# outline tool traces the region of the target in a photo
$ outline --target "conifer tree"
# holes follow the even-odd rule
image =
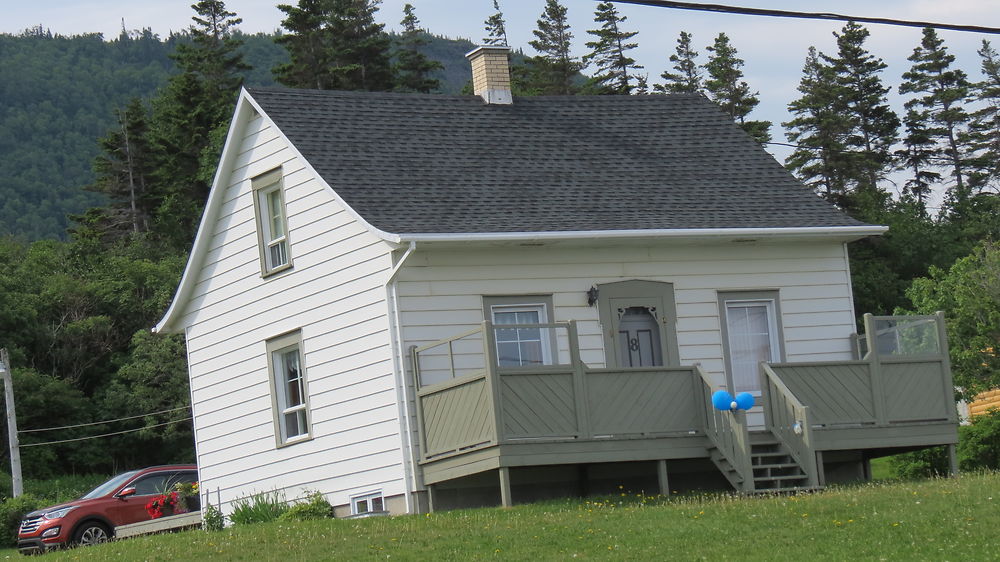
[[[771,123],[767,121],[750,121],[745,119],[759,102],[756,92],[751,94],[749,85],[743,79],[742,67],[745,61],[737,57],[737,51],[731,44],[726,33],[720,33],[712,45],[707,50],[711,53],[707,62],[704,66],[708,76],[704,83],[710,98],[714,101],[749,134],[759,142],[767,142],[771,139],[769,131]]]
[[[964,164],[967,152],[960,139],[970,118],[963,107],[971,86],[963,70],[950,67],[956,58],[949,53],[933,28],[925,28],[919,45],[908,59],[913,63],[911,69],[903,74],[904,81],[898,89],[901,94],[913,93],[919,96],[909,100],[903,105],[915,119],[911,128],[925,139],[921,149],[923,153],[921,164],[932,167],[939,167],[946,162],[955,183],[951,193],[958,201],[967,198]],[[908,160],[916,160],[911,154]]]
[[[786,167],[802,181],[831,202],[841,204],[846,191],[845,180],[841,172],[842,160],[844,156],[844,140],[848,127],[846,120],[840,113],[837,106],[839,92],[832,69],[822,61],[815,47],[810,47],[808,52],[798,90],[802,96],[788,104],[788,110],[794,117],[789,121],[782,124],[786,131],[786,138],[797,147],[786,160]]]
[[[419,27],[419,21],[415,15],[414,7],[408,3],[403,7],[404,17],[401,21],[403,31],[399,41],[399,49],[396,55],[398,61],[395,68],[397,84],[395,89],[399,91],[428,93],[440,87],[440,81],[429,77],[430,73],[443,68],[440,62],[429,59],[420,49],[429,43],[425,31]]]
[[[131,234],[148,232],[155,204],[149,192],[149,183],[153,166],[151,150],[148,141],[148,121],[146,108],[138,98],[133,98],[126,107],[116,111],[117,126],[98,142],[102,152],[94,161],[95,182],[84,189],[106,194],[110,202],[106,207],[93,209],[81,219],[81,223],[87,223],[106,242]]]
[[[927,110],[919,110],[914,107],[909,107],[903,121],[906,133],[903,139],[903,148],[895,152],[899,168],[909,172],[913,175],[905,181],[903,187],[903,193],[904,197],[912,198],[921,209],[925,210],[926,200],[931,193],[932,185],[941,180],[941,175],[933,170],[936,166],[935,159],[940,154],[935,145],[935,141],[927,127],[929,116]]]
[[[704,88],[702,75],[697,60],[698,52],[692,48],[692,35],[682,30],[677,40],[676,52],[668,58],[675,72],[665,71],[660,75],[665,83],[654,85],[654,90],[662,93],[678,92],[695,93],[702,92]]]
[[[285,47],[289,55],[289,62],[276,66],[272,71],[277,81],[286,86],[299,88],[330,89],[334,88],[334,81],[329,71],[333,64],[327,31],[325,24],[330,15],[328,0],[299,0],[298,6],[280,4],[276,7],[286,15],[281,24],[287,33],[276,36],[275,42]]]
[[[587,65],[594,63],[597,71],[588,84],[588,89],[596,93],[607,94],[630,94],[634,87],[633,83],[636,79],[634,71],[644,68],[626,53],[637,47],[637,43],[628,43],[638,32],[634,31],[630,32],[622,30],[621,25],[628,19],[619,13],[612,2],[600,2],[595,10],[595,22],[601,24],[600,29],[587,31],[596,39],[585,44],[592,51],[583,57],[583,63]]]
[[[242,81],[241,73],[249,68],[244,62],[239,48],[242,43],[232,35],[235,28],[241,21],[235,13],[227,11],[221,0],[204,0],[192,6],[196,10],[195,23],[189,30],[193,40],[190,45],[180,46],[174,56],[180,73],[172,76],[162,94],[154,100],[150,129],[150,143],[156,158],[155,170],[151,174],[153,178],[153,195],[160,202],[156,214],[155,231],[178,249],[186,249],[193,236],[210,187],[201,168],[203,162],[216,163],[221,144],[212,140],[217,137],[216,130],[227,125],[235,103],[237,90]]]
[[[338,40],[335,44],[334,59],[336,65],[333,70],[334,75],[339,78],[337,89],[377,91],[387,91],[392,89],[394,84],[389,55],[391,39],[384,30],[384,24],[376,23],[374,14],[378,11],[381,0],[338,0],[334,3],[339,9],[335,14],[344,16],[336,18],[332,21],[333,34]]]
[[[889,171],[892,160],[892,146],[896,142],[899,118],[888,104],[886,95],[890,88],[883,85],[879,74],[887,65],[867,51],[864,44],[870,33],[864,27],[854,22],[848,22],[839,33],[835,32],[838,48],[837,57],[820,55],[834,72],[837,85],[837,110],[848,122],[848,129],[843,142],[845,151],[841,169],[847,189],[851,191],[852,202],[844,206],[849,210],[864,208],[882,208],[889,196],[880,188],[879,183]]]
[[[483,39],[484,45],[491,45],[508,46],[508,42],[506,30],[506,23],[502,12],[500,8],[498,0],[493,0],[493,4],[495,13],[485,20],[485,29],[488,35]]]
[[[285,46],[289,53],[290,63],[274,68],[275,77],[285,86],[325,89],[384,91],[392,89],[394,84],[389,56],[390,38],[384,31],[384,25],[376,23],[374,17],[381,0],[300,0],[297,7],[282,4],[277,7],[288,15],[281,24],[290,32],[275,40]]]
[[[546,0],[545,8],[537,22],[537,29],[532,32],[536,38],[528,43],[540,55],[528,59],[529,75],[527,88],[544,95],[562,95],[575,93],[578,89],[574,81],[583,67],[579,60],[571,55],[571,45],[572,35],[567,19],[567,9],[556,0]]]
[[[969,148],[975,155],[968,160],[970,189],[981,189],[988,185],[996,185],[1000,178],[1000,56],[987,40],[983,40],[981,47],[977,52],[981,58],[981,69],[984,79],[974,85],[974,94],[981,107],[972,113],[968,134]]]

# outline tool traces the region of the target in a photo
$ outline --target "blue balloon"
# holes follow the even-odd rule
[[[715,408],[719,410],[730,410],[733,398],[726,390],[717,390],[712,396],[712,403]]]
[[[749,410],[753,407],[755,402],[754,397],[751,393],[747,392],[743,392],[736,395],[735,400],[739,409],[745,410]]]

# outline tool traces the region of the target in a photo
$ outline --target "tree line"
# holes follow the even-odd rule
[[[149,333],[170,302],[203,210],[239,87],[256,71],[288,87],[426,93],[442,91],[441,68],[411,3],[403,8],[400,34],[390,35],[376,19],[379,0],[306,0],[280,5],[283,32],[272,38],[283,54],[265,68],[249,68],[246,37],[237,31],[241,19],[220,0],[202,0],[193,5],[193,25],[170,47],[166,84],[150,95],[136,96],[117,107],[113,126],[99,137],[93,180],[82,187],[101,201],[72,218],[67,240],[26,243],[9,237],[0,241],[0,342],[12,352],[21,429],[42,428],[116,419],[104,425],[22,435],[24,445],[136,429],[112,437],[25,448],[24,469],[35,477],[69,471],[107,470],[194,458],[183,338]],[[850,22],[836,34],[837,53],[808,52],[799,89],[801,97],[789,106],[792,118],[783,124],[789,142],[798,146],[785,164],[810,188],[859,220],[891,226],[889,235],[852,243],[852,277],[857,312],[929,311],[943,307],[956,319],[951,324],[957,379],[971,390],[1000,382],[994,353],[1000,333],[1000,294],[996,294],[996,238],[1000,227],[997,201],[1000,75],[993,49],[985,42],[982,50],[983,80],[973,83],[952,65],[954,60],[932,30],[925,31],[900,89],[911,96],[902,120],[890,109],[880,74],[886,64],[865,49],[868,30]],[[743,77],[743,62],[728,37],[721,32],[707,48],[707,60],[700,63],[692,34],[681,32],[660,83],[650,84],[628,52],[636,47],[636,34],[611,2],[598,3],[586,56],[573,57],[565,7],[557,0],[546,0],[530,43],[535,55],[512,54],[512,77],[516,95],[646,95],[681,92],[706,95],[760,143],[770,140],[770,123],[749,117],[759,100]],[[507,44],[506,23],[498,0],[493,0],[483,39],[487,44]],[[886,187],[888,175],[900,169],[911,173],[901,197],[891,197]],[[926,198],[931,188],[946,190],[946,203],[939,213],[930,213]],[[153,48],[152,40],[128,44],[129,48]]]

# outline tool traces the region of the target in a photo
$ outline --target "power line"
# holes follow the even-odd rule
[[[23,430],[19,430],[18,433],[29,433],[51,431],[99,425],[121,421],[129,420],[166,413],[182,410],[186,410],[189,408],[185,406],[156,412],[114,419],[95,422],[72,425],[65,426],[44,428]]]
[[[831,13],[805,12],[744,7],[713,4],[681,2],[662,0],[612,0],[616,3],[623,3],[665,8],[746,15],[808,19],[814,19],[832,21],[849,21],[878,24],[923,28],[927,27],[946,30],[992,34],[1000,34],[1000,28],[918,21],[843,15]]]
[[[193,419],[189,416],[185,418],[174,420],[140,428],[133,429],[85,437],[52,441],[39,443],[23,444],[19,444],[22,448],[74,442],[125,434],[168,425]]]

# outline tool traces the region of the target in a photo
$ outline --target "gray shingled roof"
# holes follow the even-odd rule
[[[567,96],[515,98],[513,105],[486,105],[476,96],[458,96],[253,88],[248,92],[331,187],[366,220],[383,231],[397,234],[572,231],[656,229],[809,227],[862,225],[819,198],[790,175],[713,104],[699,95],[613,96]]]

